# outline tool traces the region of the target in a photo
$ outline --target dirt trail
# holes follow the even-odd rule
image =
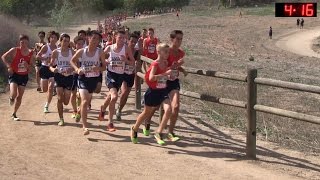
[[[313,40],[320,36],[320,26],[316,28],[307,30],[307,29],[299,31],[295,33],[289,35],[279,40],[276,44],[276,45],[284,50],[297,54],[304,56],[320,58],[320,54],[312,50],[312,48]]]
[[[21,109],[18,113],[22,120],[18,122],[10,121],[11,110],[7,102],[8,94],[0,94],[0,179],[110,179],[249,179],[320,179],[320,161],[318,157],[306,155],[301,153],[282,149],[272,144],[258,141],[258,161],[250,161],[244,160],[245,144],[245,136],[240,132],[214,127],[206,122],[201,122],[201,119],[193,117],[193,113],[187,110],[187,105],[182,105],[182,112],[177,127],[177,133],[182,136],[182,141],[175,143],[170,143],[162,147],[157,145],[152,137],[144,137],[139,133],[139,144],[131,144],[129,136],[130,128],[139,112],[134,110],[134,95],[133,90],[123,114],[123,120],[115,124],[119,131],[112,133],[105,131],[106,122],[97,121],[99,107],[102,103],[108,89],[104,86],[101,94],[94,95],[93,104],[93,109],[88,116],[90,125],[92,130],[90,136],[83,136],[81,126],[70,118],[70,112],[65,112],[66,127],[57,127],[56,96],[50,107],[51,113],[45,116],[42,112],[46,94],[39,94],[35,89],[35,85],[30,83],[24,97]],[[154,130],[157,123],[155,120],[152,129]],[[77,26],[77,30],[82,28]]]

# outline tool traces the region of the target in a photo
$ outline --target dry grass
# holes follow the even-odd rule
[[[245,74],[248,65],[258,68],[258,76],[294,82],[316,85],[320,85],[320,79],[318,75],[319,60],[315,58],[302,57],[281,50],[275,46],[275,42],[283,34],[295,29],[295,18],[276,18],[272,15],[264,16],[270,12],[270,6],[266,9],[254,9],[246,8],[244,18],[238,18],[238,9],[224,10],[219,11],[215,10],[190,11],[181,14],[180,21],[173,15],[167,15],[150,19],[142,19],[135,22],[130,22],[126,25],[140,28],[155,27],[157,36],[163,41],[169,41],[168,34],[174,29],[182,29],[185,34],[183,42],[183,48],[187,52],[186,63],[188,67],[211,69],[221,71]],[[261,137],[270,141],[278,142],[282,145],[310,152],[320,152],[319,138],[320,134],[320,127],[312,124],[262,113],[258,113],[258,131]],[[258,102],[261,104],[291,110],[319,116],[320,96],[316,94],[305,93],[264,86],[258,86]],[[239,100],[246,101],[246,93],[245,84],[232,81],[191,75],[181,81],[183,88],[189,90]],[[244,130],[246,125],[246,116],[244,110],[210,103],[198,103],[201,105],[193,106],[195,112],[200,112],[216,124]],[[307,27],[319,25],[320,20],[315,18],[308,18]],[[273,41],[268,39],[268,27],[273,25],[274,35]],[[196,102],[187,98],[182,99],[189,104]],[[253,63],[248,60],[251,55],[256,59]]]

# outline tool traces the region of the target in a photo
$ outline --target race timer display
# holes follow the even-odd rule
[[[275,16],[278,17],[317,17],[317,3],[276,3],[275,6]]]

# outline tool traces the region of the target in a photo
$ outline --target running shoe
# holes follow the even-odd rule
[[[165,142],[163,141],[162,134],[158,133],[154,133],[156,134],[154,136],[156,140],[159,145],[165,145]]]
[[[15,100],[13,98],[9,97],[9,104],[10,106],[14,105]]]
[[[138,142],[138,133],[133,130],[133,126],[131,129],[131,139],[132,143],[137,144]]]
[[[89,135],[90,133],[89,129],[88,128],[84,128],[83,131],[84,136],[85,135]]]
[[[117,121],[121,121],[121,113],[119,109],[116,111],[116,119]]]
[[[115,132],[116,130],[116,128],[115,128],[113,123],[109,123],[107,126],[107,131],[111,132]]]
[[[49,111],[48,107],[44,107],[44,113],[49,113]]]
[[[143,128],[143,133],[145,136],[149,136],[150,134],[150,129]]]
[[[41,92],[42,90],[39,86],[37,89],[37,92]]]
[[[11,119],[12,117],[12,120],[16,121],[20,121],[20,118],[17,117],[16,114],[12,114]]]
[[[167,139],[170,141],[175,142],[180,140],[180,138],[173,133],[170,133],[167,135]]]
[[[59,126],[64,126],[65,122],[64,124],[64,119],[60,119],[58,125]]]
[[[75,117],[75,121],[78,122],[80,122],[81,117],[80,113],[76,113]]]

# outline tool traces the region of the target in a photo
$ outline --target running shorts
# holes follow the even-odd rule
[[[82,75],[78,77],[78,88],[80,89],[84,89],[88,90],[88,91],[91,95],[95,90],[99,81],[99,77],[89,77],[91,78],[86,77],[83,75]]]
[[[41,79],[45,79],[47,80],[54,77],[54,73],[50,71],[49,67],[47,66],[43,66],[43,64],[40,68],[39,74],[40,72],[40,77]]]
[[[154,89],[148,88],[144,95],[144,104],[151,107],[157,107],[162,104],[163,101],[169,98],[168,95],[168,91],[165,89]]]
[[[10,74],[8,79],[9,83],[14,83],[18,85],[19,86],[26,86],[28,81],[28,75],[20,75],[15,73],[11,75]]]
[[[74,77],[73,75],[65,76],[62,75],[58,73],[56,73],[54,77],[56,83],[56,87],[58,87],[68,90],[75,90],[73,89],[72,89],[74,84]]]
[[[119,74],[112,72],[108,71],[106,77],[106,85],[109,89],[114,88],[116,88],[118,92],[122,84],[123,80],[123,74]]]
[[[166,88],[169,94],[172,90],[176,90],[180,91],[180,84],[179,79],[177,79],[173,81],[168,80],[167,83],[167,88]]]
[[[135,75],[133,74],[129,75],[127,74],[123,74],[123,82],[126,82],[127,83],[127,87],[132,88],[134,84]]]

